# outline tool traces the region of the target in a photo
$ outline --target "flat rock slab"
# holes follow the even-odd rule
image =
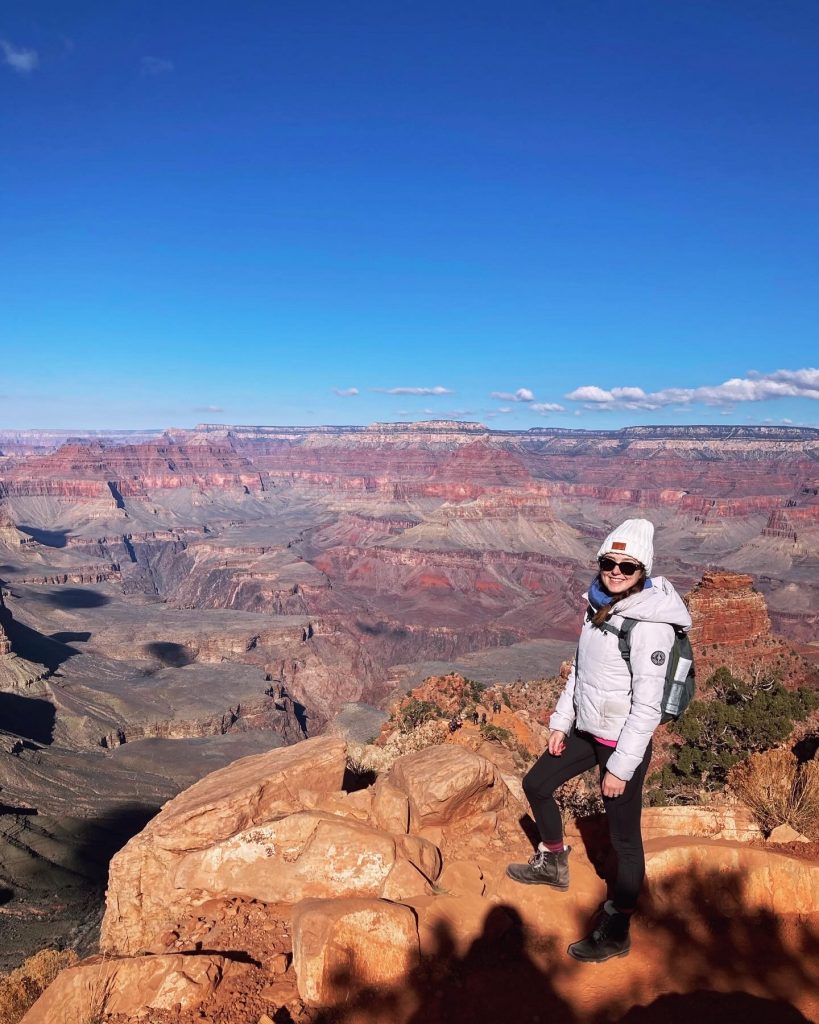
[[[689,806],[645,807],[642,813],[641,829],[644,840],[675,836],[707,837],[743,841],[763,838],[763,833],[750,811],[742,806],[703,808]]]
[[[102,1013],[140,1014],[150,1010],[195,1009],[212,994],[230,972],[243,967],[217,955],[195,955],[170,954],[132,958],[97,958],[96,962],[87,962],[63,971],[23,1017],[23,1024],[55,1024],[59,1021],[93,1021]]]
[[[702,839],[695,843],[685,839],[651,840],[645,844],[647,877],[652,903],[657,908],[677,906],[686,887],[708,901],[714,907],[727,914],[757,910],[779,915],[796,913],[807,914],[819,912],[819,863],[725,841]]]

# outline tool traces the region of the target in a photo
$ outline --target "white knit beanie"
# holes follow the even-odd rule
[[[638,561],[643,565],[647,576],[651,573],[653,558],[653,541],[654,527],[652,523],[645,519],[628,519],[613,530],[605,539],[598,552],[598,557],[609,553],[625,555]]]

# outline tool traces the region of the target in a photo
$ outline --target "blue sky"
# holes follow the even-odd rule
[[[0,9],[0,427],[183,427],[200,421],[246,423],[344,423],[458,417],[510,428],[556,425],[599,429],[633,423],[819,423],[819,199],[819,8],[815,1],[540,2],[225,2],[175,3],[13,0]]]

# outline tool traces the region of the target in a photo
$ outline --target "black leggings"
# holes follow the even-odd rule
[[[557,757],[545,752],[523,779],[523,788],[530,804],[543,842],[555,843],[561,841],[563,835],[561,815],[552,793],[562,784],[598,764],[602,781],[607,763],[615,748],[598,743],[589,734],[572,730],[567,737],[563,754]],[[610,839],[617,856],[617,874],[612,896],[615,906],[621,910],[630,910],[635,907],[645,873],[645,861],[640,827],[643,783],[651,756],[652,746],[650,742],[642,761],[620,797],[603,799],[609,826]]]

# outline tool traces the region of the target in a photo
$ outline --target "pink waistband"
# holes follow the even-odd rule
[[[616,748],[617,744],[617,741],[594,736],[594,740],[602,745],[613,748]]]

